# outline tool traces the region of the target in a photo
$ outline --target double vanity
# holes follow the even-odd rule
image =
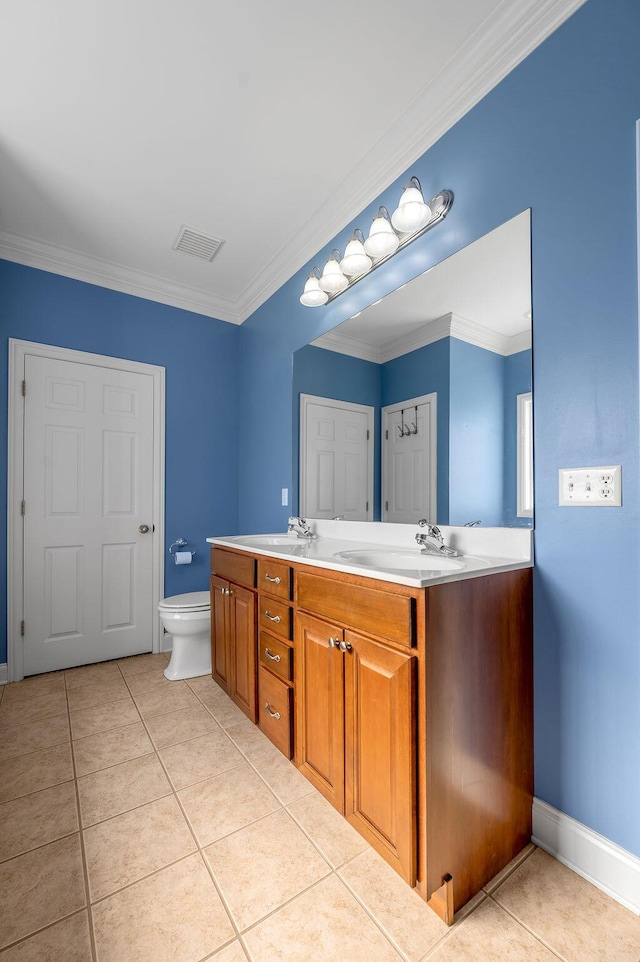
[[[248,716],[446,922],[530,841],[533,779],[532,690],[532,532],[527,529],[441,528],[447,553],[429,543],[426,554],[416,542],[419,526],[318,520],[310,522],[310,532],[207,539],[211,544],[211,626],[213,678]]]

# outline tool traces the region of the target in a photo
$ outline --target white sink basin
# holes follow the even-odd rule
[[[262,547],[266,548],[271,547],[279,547],[291,545],[294,546],[297,542],[285,534],[281,535],[273,535],[266,534],[262,535],[240,536],[235,540],[247,546]]]
[[[350,550],[336,553],[334,557],[339,560],[358,565],[380,569],[410,571],[436,571],[459,570],[465,567],[464,562],[455,558],[435,556],[421,553],[420,549],[362,549]]]

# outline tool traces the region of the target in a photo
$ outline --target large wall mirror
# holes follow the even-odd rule
[[[298,478],[297,507],[300,514],[312,517],[415,523],[420,517],[456,525],[478,522],[485,526],[533,526],[530,214],[527,210],[293,354],[294,476]]]

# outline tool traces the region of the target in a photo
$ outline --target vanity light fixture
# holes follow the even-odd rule
[[[453,193],[448,190],[442,190],[426,204],[418,177],[412,176],[404,190],[398,206],[391,216],[385,206],[380,206],[370,228],[369,236],[365,239],[363,232],[357,227],[347,245],[343,258],[338,250],[334,249],[322,272],[315,266],[307,279],[300,301],[304,306],[317,307],[330,302],[400,250],[442,221],[446,216],[453,202]]]

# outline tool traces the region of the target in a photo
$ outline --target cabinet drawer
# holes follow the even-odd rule
[[[292,689],[275,677],[261,665],[259,669],[259,727],[267,736],[288,758],[292,758]]]
[[[290,607],[261,594],[259,598],[259,623],[261,628],[288,640],[292,637],[291,632],[291,626],[292,620]]]
[[[299,571],[297,575],[297,604],[299,608],[401,645],[410,647],[415,644],[415,599],[375,588],[364,587]]]
[[[260,632],[259,651],[259,656],[261,664],[287,681],[293,680],[293,649],[266,632]]]
[[[256,559],[249,554],[236,553],[217,547],[212,547],[210,552],[211,572],[238,584],[255,589],[256,581]]]
[[[265,558],[258,558],[258,586],[260,590],[287,601],[291,600],[292,569],[287,565]]]

